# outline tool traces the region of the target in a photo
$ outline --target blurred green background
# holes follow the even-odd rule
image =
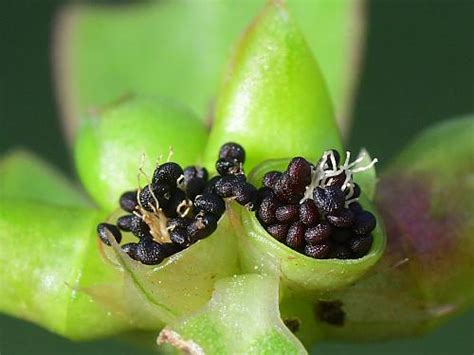
[[[376,154],[382,162],[386,162],[418,132],[436,121],[474,111],[474,0],[374,0],[368,2],[368,36],[365,57],[355,104],[355,119],[349,145],[354,149],[364,146]],[[50,45],[51,26],[56,11],[63,2],[46,0],[3,0],[0,5],[0,123],[0,154],[14,147],[21,146],[32,150],[73,176],[72,164],[60,128],[52,87]],[[474,311],[458,318],[423,338],[379,344],[359,345],[325,344],[316,347],[313,353],[326,354],[472,354],[474,350]],[[148,354],[145,349],[137,349],[127,344],[113,340],[82,344],[74,344],[29,324],[1,316],[0,321],[0,354],[5,355],[34,353],[39,354]]]

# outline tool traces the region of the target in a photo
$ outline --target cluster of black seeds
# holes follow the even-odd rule
[[[349,259],[359,258],[367,254],[372,245],[373,239],[371,233],[376,225],[376,220],[373,214],[364,210],[357,200],[361,192],[359,186],[352,181],[352,175],[347,163],[343,166],[339,165],[340,157],[336,150],[326,151],[321,160],[314,166],[303,158],[299,157],[293,158],[284,172],[272,171],[264,175],[263,186],[258,192],[258,207],[256,213],[257,218],[269,234],[279,241],[294,249],[311,257],[321,259],[326,258]]]
[[[127,214],[118,218],[116,225],[108,223],[100,223],[97,227],[98,236],[103,243],[110,245],[108,236],[113,236],[118,244],[122,239],[121,231],[131,232],[139,241],[125,244],[120,247],[133,259],[148,265],[155,265],[160,263],[166,258],[209,236],[216,230],[218,222],[226,207],[224,199],[232,199],[249,208],[253,208],[257,194],[256,188],[247,182],[242,167],[245,160],[245,150],[237,143],[226,143],[221,147],[216,167],[219,175],[208,180],[208,172],[204,167],[192,166],[183,169],[175,162],[168,162],[157,167],[149,184],[138,190],[124,192],[119,200],[120,206]]]

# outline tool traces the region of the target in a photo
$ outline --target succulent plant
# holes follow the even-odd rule
[[[422,134],[377,178],[373,160],[364,149],[351,165],[349,152],[344,161],[339,155],[343,146],[326,82],[306,40],[282,2],[270,1],[242,35],[231,58],[218,95],[209,135],[202,119],[173,101],[146,95],[128,95],[78,120],[70,133],[74,138],[74,157],[80,181],[89,196],[29,153],[17,152],[3,158],[0,164],[0,261],[5,271],[0,276],[0,311],[35,323],[75,341],[101,338],[129,331],[154,332],[159,344],[167,344],[187,353],[306,353],[305,348],[320,340],[378,340],[419,334],[472,306],[474,291],[471,285],[474,226],[470,215],[473,208],[473,119],[469,117],[448,122]],[[278,201],[266,221],[261,193],[275,194]],[[172,185],[172,190],[160,194],[159,188]],[[176,205],[169,202],[178,193]]]

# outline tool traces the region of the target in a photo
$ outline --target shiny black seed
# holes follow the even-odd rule
[[[139,194],[139,198],[141,206],[146,210],[150,212],[153,212],[153,207],[151,206],[157,207],[156,204],[155,198],[153,196],[154,191],[152,192],[151,188],[150,190],[150,185],[146,185],[140,192]],[[155,196],[158,200],[158,195],[157,197],[155,193]]]
[[[163,184],[169,185],[171,187],[176,187],[177,181],[183,173],[181,166],[176,163],[172,162],[168,162],[163,164],[156,168],[152,179],[152,183],[156,185]]]
[[[203,178],[195,177],[187,181],[185,185],[186,194],[189,199],[194,200],[196,196],[201,194],[203,193],[206,186],[206,182]]]
[[[187,229],[181,228],[173,228],[175,229],[169,231],[169,235],[172,242],[182,248],[184,248],[188,247],[191,243]]]
[[[242,172],[241,164],[239,162],[235,161],[230,161],[219,159],[216,163],[215,168],[216,166],[216,171],[222,176],[228,175],[232,175],[241,174]]]
[[[148,265],[156,265],[162,262],[165,257],[169,256],[167,248],[156,242],[150,239],[142,239],[138,244],[136,251],[136,259],[142,263]]]
[[[124,193],[120,197],[119,201],[120,207],[125,211],[130,213],[134,211],[137,205],[137,192],[135,191],[128,191]]]
[[[130,257],[135,260],[136,260],[136,254],[138,246],[138,243],[128,243],[121,246],[122,251],[124,252]]]
[[[327,185],[330,186],[335,186],[339,188],[341,188],[343,185],[346,179],[346,175],[344,171],[339,174],[330,178],[328,181]]]
[[[208,193],[212,194],[216,194],[216,185],[219,180],[223,178],[220,176],[214,176],[208,181],[205,188],[203,192],[203,194]]]
[[[257,208],[258,208],[263,200],[264,199],[268,197],[270,198],[274,198],[275,196],[274,192],[269,188],[267,187],[263,187],[259,189],[258,189],[256,198]]]
[[[233,196],[233,189],[237,184],[246,182],[245,181],[245,176],[240,174],[238,175],[232,175],[224,176],[216,182],[215,186],[215,190],[218,195],[222,197],[227,198]]]
[[[297,205],[285,205],[277,208],[275,212],[275,216],[278,221],[282,223],[291,223],[297,221],[299,218],[299,206]]]
[[[187,218],[177,217],[176,218],[172,218],[168,219],[167,224],[167,228],[170,230],[174,230],[172,229],[179,228],[186,229],[190,222],[191,221]]]
[[[275,215],[276,210],[278,206],[278,204],[275,198],[268,197],[263,199],[257,211],[257,217],[262,224],[264,225],[268,225],[273,224],[277,222]]]
[[[203,215],[197,215],[192,222],[188,225],[187,230],[188,236],[192,244],[198,240],[205,238],[209,236],[216,230],[217,226],[218,219],[215,215],[207,213]]]
[[[318,210],[324,214],[332,214],[336,212],[344,207],[345,199],[345,195],[340,188],[333,186],[326,186],[324,187],[318,187],[314,190],[313,197]]]
[[[276,195],[281,201],[291,204],[297,203],[303,198],[305,190],[305,185],[296,185],[288,174],[284,173],[280,178],[278,178],[273,188]]]
[[[186,196],[185,192],[179,189],[175,189],[177,190],[172,194],[170,199],[166,206],[163,210],[166,216],[169,217],[173,218],[178,216],[177,207],[185,201],[186,201]],[[185,210],[185,207],[183,207],[181,212]]]
[[[257,189],[251,184],[245,182],[241,182],[234,185],[233,190],[233,196],[235,197],[235,201],[244,206],[251,204],[250,208],[255,209],[254,205],[256,204],[257,193]]]
[[[348,244],[350,248],[354,253],[357,258],[365,256],[370,250],[373,243],[373,239],[372,235],[367,235],[365,236],[356,236],[350,239],[348,243]]]
[[[264,176],[263,181],[263,185],[266,187],[273,188],[277,180],[281,177],[282,173],[277,171],[268,171]]]
[[[205,181],[209,180],[208,179],[208,172],[206,168],[197,166],[189,166],[184,169],[183,172],[185,183],[193,178],[198,178],[202,179]]]
[[[289,226],[285,224],[275,224],[271,225],[266,228],[267,232],[271,235],[276,239],[282,242],[286,241],[286,237],[288,232]]]
[[[332,162],[332,158],[331,160],[329,155],[327,161],[328,168],[332,170],[338,166],[340,162],[340,156],[337,150],[333,149],[329,150],[332,152],[333,152],[335,158],[336,166],[333,166]]]
[[[131,231],[133,220],[138,217],[132,215],[126,215],[119,217],[117,220],[117,227],[124,231],[129,232]]]
[[[368,211],[363,211],[357,214],[356,213],[355,221],[352,227],[352,229],[356,234],[363,235],[368,234],[374,230],[376,226],[376,219],[374,215],[370,212]]]
[[[230,161],[236,161],[242,163],[246,162],[245,161],[245,152],[244,148],[240,145],[236,143],[230,142],[228,142],[221,146],[220,150],[219,151],[219,159]]]
[[[287,173],[291,178],[295,184],[299,185],[303,185],[305,186],[311,184],[311,169],[312,171],[311,165],[307,160],[301,157],[294,157],[290,162],[287,169]]]
[[[348,259],[352,258],[352,254],[353,254],[351,250],[348,246],[345,245],[335,244],[331,250],[328,256],[328,258],[342,259]]]
[[[333,215],[327,215],[326,218],[329,223],[337,227],[346,228],[350,228],[353,224],[355,218],[355,214],[354,213],[351,209],[347,208],[343,208],[335,214]]]
[[[307,226],[312,226],[316,225],[319,220],[319,214],[316,206],[313,200],[309,199],[308,199],[303,202],[303,203],[299,205],[299,220],[304,224]]]
[[[211,213],[219,217],[224,213],[225,209],[225,203],[223,199],[217,195],[213,194],[206,194],[206,193],[195,198],[194,205],[197,210],[206,212],[207,213]]]
[[[360,196],[361,192],[360,186],[356,183],[354,183],[354,191],[352,196],[350,197],[353,198],[358,198]]]
[[[363,209],[359,202],[355,202],[357,201],[350,203],[348,207],[350,209],[356,214],[357,214],[363,211]]]
[[[110,246],[111,245],[109,241],[107,236],[108,232],[112,234],[117,243],[121,243],[122,237],[121,233],[119,230],[115,225],[107,223],[99,223],[97,227],[97,233],[101,241],[105,244]]]
[[[352,238],[352,234],[351,230],[342,228],[333,228],[333,231],[331,235],[332,240],[336,242],[337,243],[344,243],[348,241],[348,240]]]
[[[304,247],[305,241],[304,237],[305,233],[305,229],[304,225],[300,222],[296,222],[292,224],[291,224],[288,230],[287,236],[286,239],[286,245],[287,245],[293,249],[297,250],[301,250]]]
[[[331,243],[328,241],[322,243],[313,245],[309,244],[305,245],[304,251],[305,255],[309,256],[314,258],[321,259],[327,258],[330,252],[331,248]]]
[[[150,233],[150,229],[148,225],[139,217],[135,216],[133,216],[132,220],[131,218],[130,230],[134,236],[138,237],[140,239],[151,239],[152,237]]]
[[[330,237],[332,231],[332,227],[329,224],[322,222],[313,227],[307,228],[307,229],[305,233],[305,239],[308,244],[317,244],[322,242],[326,240]]]

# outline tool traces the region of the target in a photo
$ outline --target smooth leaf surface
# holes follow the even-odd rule
[[[207,306],[198,312],[175,322],[162,331],[158,339],[158,343],[170,343],[180,349],[187,349],[209,354],[306,354],[306,350],[292,333],[285,326],[279,317],[278,300],[278,280],[254,274],[246,274],[220,280],[216,284],[214,293]]]
[[[187,104],[204,119],[208,117],[218,86],[218,81],[231,46],[245,26],[264,4],[264,0],[224,1],[199,1],[179,0],[154,2],[116,6],[92,5],[69,5],[60,13],[56,27],[54,48],[57,94],[59,98],[67,133],[72,138],[77,127],[79,118],[86,109],[103,105],[126,92],[134,92],[169,96]],[[288,6],[295,16],[304,33],[313,52],[317,55],[336,107],[336,113],[346,133],[349,125],[350,108],[364,40],[364,19],[363,0],[287,0]]]
[[[166,162],[171,147],[174,153],[171,159],[184,166],[198,163],[206,141],[207,133],[202,123],[188,110],[168,100],[146,97],[136,97],[132,96],[102,109],[91,113],[84,121],[75,145],[75,160],[77,169],[83,185],[100,206],[109,211],[115,210],[118,206],[118,199],[123,192],[136,189],[147,184],[146,176],[142,176],[139,186],[138,177],[140,167],[151,178],[159,157],[162,163]]]
[[[81,190],[80,188],[66,178],[62,173],[32,153],[22,150],[16,150],[8,153],[0,159],[0,198],[17,198],[41,202],[45,202],[56,205],[65,206],[90,207],[92,203]]]
[[[215,114],[215,121],[211,131],[205,157],[207,166],[211,167],[219,146],[228,141],[234,141],[243,145],[247,151],[245,167],[250,169],[263,160],[299,155],[315,161],[325,150],[333,148],[341,151],[340,137],[327,87],[318,65],[300,30],[284,5],[276,1],[271,1],[249,26],[237,45],[235,52],[231,59],[218,95]]]

